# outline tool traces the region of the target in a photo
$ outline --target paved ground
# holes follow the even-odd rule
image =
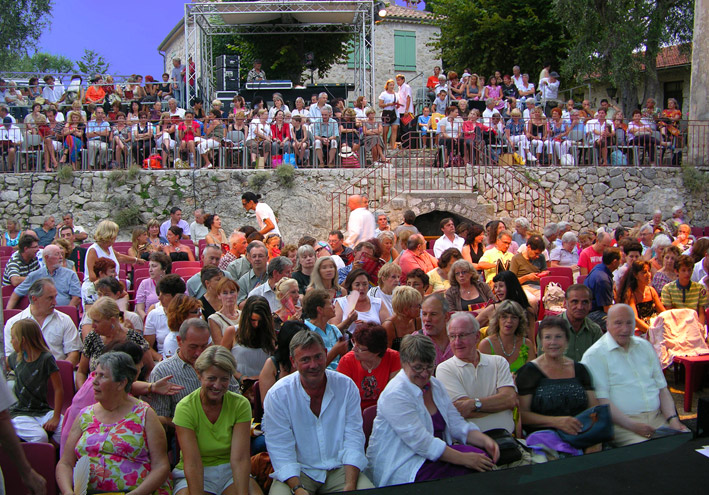
[[[694,392],[692,400],[692,408],[690,412],[684,412],[684,371],[680,366],[680,376],[677,384],[675,386],[675,374],[673,370],[673,366],[670,366],[665,372],[666,379],[674,400],[681,420],[696,420],[698,398],[702,397],[709,398],[709,381],[706,377],[706,372],[704,381],[705,385],[703,389]]]

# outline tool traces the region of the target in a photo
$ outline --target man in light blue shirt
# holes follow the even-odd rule
[[[57,291],[56,302],[57,306],[63,306],[70,305],[78,307],[81,300],[81,286],[77,274],[72,270],[61,266],[63,258],[63,255],[59,246],[51,244],[43,249],[43,256],[44,264],[38,269],[30,273],[21,284],[16,287],[8,302],[7,309],[14,309],[21,298],[27,295],[29,289],[35,281],[44,278],[51,278],[54,282]]]
[[[314,123],[313,128],[313,132],[315,140],[315,147],[318,163],[321,167],[324,163],[323,149],[328,150],[327,167],[334,166],[337,149],[339,132],[337,122],[331,119],[332,109],[328,105],[321,109],[322,118]]]
[[[97,107],[95,111],[95,119],[88,122],[86,135],[88,140],[89,166],[92,167],[96,165],[95,161],[97,152],[99,153],[99,159],[101,164],[105,161],[108,149],[108,142],[111,132],[109,123],[105,121],[105,110],[101,107]]]

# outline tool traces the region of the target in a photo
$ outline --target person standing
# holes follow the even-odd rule
[[[264,236],[268,233],[273,233],[282,236],[278,227],[277,220],[273,211],[268,204],[259,202],[261,195],[250,192],[246,192],[242,194],[242,204],[245,210],[249,211],[253,210],[256,216],[259,228],[259,233]]]
[[[374,237],[375,225],[374,217],[368,209],[367,196],[353,195],[348,198],[348,207],[351,211],[348,222],[347,236],[344,243],[348,246],[353,247],[359,243],[365,241]]]

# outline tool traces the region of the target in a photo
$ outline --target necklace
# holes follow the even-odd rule
[[[497,338],[502,352],[506,357],[510,357],[515,353],[516,349],[516,334],[513,338],[513,348],[511,352],[509,353],[505,350],[504,345],[498,333]]]

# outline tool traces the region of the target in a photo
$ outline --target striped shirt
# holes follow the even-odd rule
[[[706,290],[700,283],[694,282],[690,282],[689,289],[682,289],[679,284],[679,280],[666,284],[663,288],[661,294],[661,300],[666,309],[697,309],[700,304],[703,308],[707,306],[707,294]]]
[[[39,262],[35,256],[29,263],[25,263],[25,262],[18,252],[14,252],[7,263],[2,279],[2,285],[4,286],[11,285],[10,279],[15,276],[26,277],[32,272],[36,270],[40,267]]]
[[[159,416],[173,418],[177,402],[202,386],[196,371],[189,363],[183,361],[180,357],[179,351],[171,357],[158,363],[152,371],[150,377],[150,382],[154,383],[163,378],[172,375],[170,382],[185,387],[172,396],[156,394],[154,393],[147,397],[147,401]],[[229,390],[240,394],[240,388],[236,379],[232,376],[230,381]]]

